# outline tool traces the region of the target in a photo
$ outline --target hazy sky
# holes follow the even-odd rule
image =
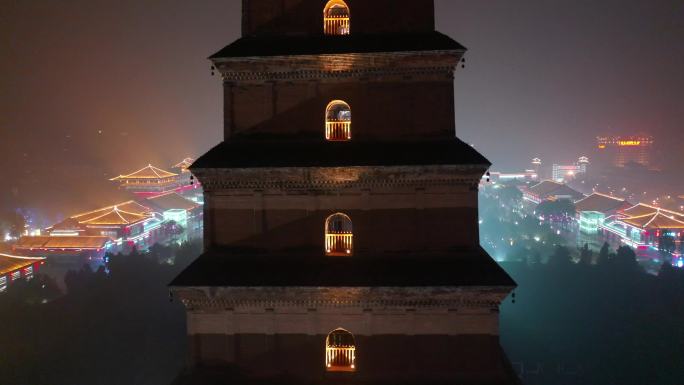
[[[152,162],[164,168],[188,155],[196,157],[221,140],[221,89],[219,77],[211,77],[207,57],[239,36],[239,0],[208,1],[0,0],[0,150],[9,163],[11,177],[34,180],[31,190],[60,190],[60,183],[72,185],[66,171],[100,194],[88,177],[102,180]],[[437,28],[469,48],[466,68],[456,71],[456,120],[458,136],[473,144],[501,169],[523,168],[531,157],[539,156],[546,161],[571,161],[581,154],[591,155],[594,136],[603,132],[627,133],[642,132],[654,134],[671,164],[682,163],[684,108],[684,5],[679,0],[565,0],[484,0],[456,1],[437,0]]]

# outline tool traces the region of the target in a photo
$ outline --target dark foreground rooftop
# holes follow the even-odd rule
[[[311,35],[307,36],[274,36],[244,37],[235,41],[210,57],[210,59],[269,56],[333,54],[416,51],[466,51],[464,47],[449,37],[438,32],[410,34],[364,35],[355,34],[342,36]]]
[[[473,148],[457,138],[446,140],[406,141],[383,142],[367,141],[332,142],[320,141],[233,140],[221,143],[202,156],[192,165],[190,169],[215,168],[285,167],[338,167],[361,166],[397,166],[430,165],[468,165],[489,166],[490,162]]]
[[[320,251],[294,254],[253,254],[244,252],[225,250],[215,250],[204,253],[171,282],[172,287],[228,287],[273,286],[324,287],[373,287],[382,286],[405,287],[436,286],[496,286],[513,287],[515,283],[496,262],[489,257],[480,247],[472,249],[465,249],[439,255],[405,255],[334,257],[323,257]]]

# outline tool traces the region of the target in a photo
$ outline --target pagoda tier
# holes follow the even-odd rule
[[[351,136],[356,140],[423,140],[431,138],[449,139],[454,137],[453,71],[465,51],[463,47],[442,34],[412,37],[411,44],[398,44],[380,45],[387,38],[377,38],[377,44],[370,38],[334,37],[329,51],[320,49],[321,42],[309,42],[302,38],[285,39],[299,45],[299,53],[285,56],[274,50],[271,39],[251,39],[243,44],[228,47],[213,57],[212,61],[224,79],[224,129],[226,139],[236,136],[256,136],[263,139],[270,135],[282,140],[286,136],[294,138],[321,138],[320,132],[330,120],[328,114],[331,103],[339,101],[347,106]],[[332,54],[338,48],[346,53]]]

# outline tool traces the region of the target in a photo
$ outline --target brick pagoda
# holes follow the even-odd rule
[[[433,0],[243,0],[242,37],[210,57],[224,84],[224,141],[194,162],[191,170],[205,188],[205,252],[170,284],[174,294],[187,308],[190,368],[180,383],[204,384],[229,379],[231,383],[392,383],[509,384],[517,381],[499,344],[498,308],[516,284],[479,246],[477,184],[490,165],[484,157],[455,136],[453,76],[466,48],[435,30]]]

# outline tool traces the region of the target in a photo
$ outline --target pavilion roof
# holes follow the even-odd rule
[[[11,272],[24,268],[33,264],[42,261],[46,258],[41,258],[27,257],[12,255],[0,253],[0,275],[4,275]]]
[[[549,180],[545,180],[529,188],[529,191],[534,193],[540,195],[546,194],[558,189],[563,185],[554,181]]]
[[[119,209],[116,205],[114,207],[104,213],[103,214],[80,222],[81,224],[92,225],[128,225],[137,223],[149,218],[149,215],[130,212]]]
[[[173,166],[173,168],[177,168],[186,169],[190,167],[195,160],[195,159],[188,157],[187,157],[180,162]]]
[[[69,218],[78,221],[76,222],[82,223],[89,220],[103,215],[111,211],[115,208],[118,208],[118,210],[130,213],[141,215],[147,215],[153,210],[150,208],[145,206],[134,200],[123,202],[118,204],[109,206],[95,210],[74,215]]]
[[[28,236],[24,237],[21,237],[14,247],[17,249],[50,248],[61,249],[97,249],[105,247],[108,242],[112,242],[110,238],[105,236]]]
[[[676,217],[684,217],[684,213],[664,209],[642,203],[638,204],[624,210],[622,213],[628,217],[633,217],[646,215],[655,213],[659,211],[668,215],[672,215]]]
[[[118,180],[135,179],[160,179],[173,177],[179,175],[174,173],[163,170],[150,164],[132,173],[125,175],[121,175],[110,180],[114,181]]]
[[[550,180],[545,180],[529,188],[529,191],[535,194],[540,197],[546,197],[552,195],[567,195],[578,198],[583,196],[581,193],[571,188],[565,184],[560,183]]]
[[[164,194],[148,198],[146,200],[150,202],[155,206],[164,211],[172,209],[176,209],[191,210],[199,206],[198,204],[174,192]]]
[[[592,211],[604,213],[619,209],[628,205],[630,205],[625,200],[599,193],[594,193],[576,202],[575,204],[577,212],[588,211]]]
[[[677,216],[663,212],[659,210],[654,213],[631,217],[623,218],[622,222],[644,229],[684,229],[684,216]]]

